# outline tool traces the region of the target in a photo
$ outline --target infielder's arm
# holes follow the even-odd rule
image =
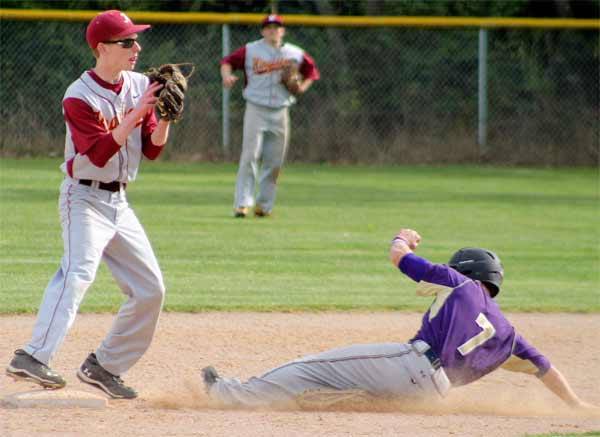
[[[168,120],[160,119],[154,131],[151,135],[151,140],[153,145],[159,146],[163,146],[167,143],[169,133],[170,121]]]
[[[87,156],[93,164],[100,168],[104,167],[110,158],[119,151],[133,129],[140,124],[146,129],[146,122],[149,118],[148,114],[152,113],[156,100],[153,93],[161,87],[158,83],[148,89],[134,110],[127,115],[115,129],[109,131],[105,120],[99,118],[97,113],[85,102],[77,98],[68,98],[63,101],[64,118],[69,128],[77,154]],[[153,157],[147,156],[151,159],[157,157],[162,149],[161,145],[154,146]],[[72,168],[74,157],[67,162],[68,173],[72,176]],[[157,141],[162,139],[160,132],[154,137]],[[148,144],[152,133],[148,131]],[[156,121],[151,128],[156,129]]]
[[[145,115],[154,108],[158,100],[154,93],[163,87],[159,82],[154,82],[147,88],[134,110],[127,114],[116,128],[111,131],[113,137],[116,143],[122,146],[126,141],[129,135]],[[163,143],[153,143],[156,144],[165,144]]]

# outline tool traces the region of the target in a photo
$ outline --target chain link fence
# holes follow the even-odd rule
[[[308,162],[422,163],[455,163],[486,162],[510,165],[597,165],[599,156],[599,62],[598,31],[588,30],[543,30],[489,29],[487,147],[478,146],[478,29],[383,27],[379,28],[287,27],[286,40],[304,48],[315,58],[322,76],[292,109],[292,136],[288,160]],[[84,40],[86,23],[2,20],[0,24],[0,89],[2,125],[0,151],[3,156],[62,155],[65,129],[60,105],[65,88],[87,69],[94,67],[94,59]],[[194,62],[198,68],[191,80],[184,119],[174,128],[165,158],[237,161],[240,152],[244,106],[240,81],[232,91],[230,104],[231,150],[224,154],[222,143],[222,91],[219,69],[222,47],[222,25],[157,25],[139,37],[143,48],[137,68],[138,72],[165,62]],[[232,50],[261,36],[257,26],[230,25]]]

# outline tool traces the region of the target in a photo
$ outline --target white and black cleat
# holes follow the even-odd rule
[[[46,389],[59,389],[65,387],[66,383],[65,379],[59,374],[37,360],[22,349],[15,350],[14,356],[6,370],[6,374],[16,380],[27,381],[33,382],[41,386]]]
[[[91,353],[81,366],[77,373],[78,378],[83,382],[91,385],[102,390],[112,398],[117,399],[134,399],[139,395],[133,388],[126,386],[120,377],[109,372],[100,365],[94,353]]]

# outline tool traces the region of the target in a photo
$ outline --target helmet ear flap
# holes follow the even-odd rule
[[[494,298],[497,296],[500,290],[499,287],[489,281],[482,281],[485,285],[489,292],[491,297]]]

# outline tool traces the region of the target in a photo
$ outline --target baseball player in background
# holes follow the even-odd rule
[[[163,86],[158,83],[150,84],[148,77],[133,71],[141,50],[137,35],[151,26],[134,24],[122,11],[110,10],[97,15],[87,26],[86,39],[96,59],[96,67],[85,72],[67,88],[62,104],[66,127],[65,160],[61,167],[65,177],[60,189],[59,206],[64,247],[64,253],[60,267],[46,288],[30,342],[22,349],[17,350],[6,371],[9,376],[31,380],[47,388],[61,388],[67,384],[62,376],[48,367],[73,323],[82,299],[95,277],[100,261],[105,261],[123,292],[128,298],[121,308],[108,334],[96,351],[86,358],[77,373],[80,380],[103,390],[113,398],[136,398],[137,392],[124,384],[120,377],[138,361],[150,345],[156,328],[165,292],[161,271],[145,232],[127,201],[126,188],[136,177],[142,156],[152,160],[159,156],[168,138],[170,124],[168,120],[157,120],[154,110],[157,99],[154,94]]]
[[[249,43],[222,59],[220,68],[223,86],[230,89],[239,78],[231,73],[235,70],[243,70],[245,81],[243,96],[246,102],[243,131],[243,142],[235,191],[234,216],[242,218],[247,216],[252,206],[257,217],[266,217],[271,215],[275,201],[277,180],[284,160],[289,141],[290,132],[289,107],[296,102],[296,98],[282,83],[282,71],[293,63],[297,64],[302,79],[294,93],[303,94],[320,75],[313,59],[303,49],[288,43],[283,43],[285,29],[282,18],[276,15],[269,15],[262,22],[262,39]],[[255,202],[255,186],[257,178],[259,187]],[[259,164],[262,160],[262,164],[259,175]]]
[[[358,391],[375,396],[404,399],[444,397],[451,388],[471,383],[500,367],[537,376],[544,385],[572,407],[591,409],[598,408],[579,399],[563,376],[548,360],[521,336],[504,316],[494,299],[500,290],[503,279],[503,269],[499,259],[493,252],[478,248],[464,248],[455,253],[450,260],[449,265],[434,264],[412,252],[422,240],[418,233],[409,229],[402,229],[392,242],[390,253],[391,262],[415,282],[422,282],[417,294],[436,297],[423,317],[420,331],[407,343],[391,343],[356,345],[324,352],[292,361],[242,383],[236,379],[220,377],[212,366],[202,369],[205,386],[210,397],[224,405],[252,407],[294,402],[309,394],[318,403],[320,391],[330,403],[337,393],[344,400],[344,392]]]

